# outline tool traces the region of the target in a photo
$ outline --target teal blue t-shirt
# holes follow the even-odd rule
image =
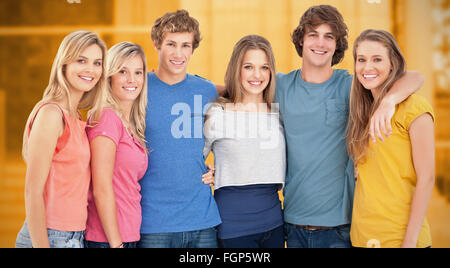
[[[284,124],[287,149],[287,167],[286,182],[284,190],[284,216],[285,222],[298,225],[326,226],[331,227],[350,223],[354,188],[353,163],[348,155],[345,137],[352,76],[345,70],[334,70],[333,75],[326,82],[318,84],[308,83],[301,78],[301,69],[287,74],[277,73],[276,102],[280,103],[280,111]]]

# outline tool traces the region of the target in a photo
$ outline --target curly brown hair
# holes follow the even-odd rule
[[[189,16],[188,11],[184,10],[178,10],[175,12],[170,12],[159,18],[155,22],[152,28],[151,35],[152,40],[159,49],[166,33],[177,33],[188,32],[194,34],[193,47],[193,51],[198,47],[201,40],[198,21],[194,18]]]
[[[309,8],[302,16],[299,24],[292,34],[291,37],[299,56],[302,57],[303,44],[303,39],[304,35],[313,29],[323,24],[326,24],[330,26],[336,39],[336,49],[332,61],[332,67],[340,62],[341,62],[348,47],[348,43],[347,39],[348,35],[348,29],[344,21],[342,16],[335,7],[328,5],[317,5]]]

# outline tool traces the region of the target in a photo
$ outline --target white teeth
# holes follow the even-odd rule
[[[88,81],[92,81],[94,79],[92,77],[80,76],[81,79]]]
[[[179,65],[183,64],[183,61],[173,61],[173,60],[170,62],[176,65]]]
[[[313,52],[320,55],[323,55],[327,52],[323,51],[312,50]]]
[[[375,78],[378,76],[376,75],[363,75],[364,78]]]
[[[130,91],[134,91],[138,88],[134,87],[131,87],[133,88],[124,88],[125,90]]]
[[[249,82],[249,84],[257,86],[262,84],[262,82]]]

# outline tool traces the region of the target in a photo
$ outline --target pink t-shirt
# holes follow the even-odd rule
[[[146,172],[148,163],[148,157],[143,147],[133,135],[127,132],[119,116],[111,108],[105,108],[99,121],[93,128],[87,127],[87,134],[90,142],[97,136],[104,136],[111,139],[116,145],[116,154],[113,175],[113,187],[115,195],[118,225],[122,240],[122,242],[135,242],[140,240],[141,212],[141,204],[140,185],[138,182]],[[108,242],[100,221],[95,203],[91,184],[88,201],[88,217],[85,236],[86,240],[98,242]]]

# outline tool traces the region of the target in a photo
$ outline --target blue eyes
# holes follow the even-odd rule
[[[84,59],[80,59],[76,61],[79,62],[77,63],[84,64],[88,62]],[[94,63],[94,65],[98,66],[102,66],[102,63],[97,61],[97,62]]]
[[[377,58],[372,61],[376,62],[380,62],[383,60],[379,58]],[[367,61],[364,59],[357,59],[357,61],[362,63]]]

